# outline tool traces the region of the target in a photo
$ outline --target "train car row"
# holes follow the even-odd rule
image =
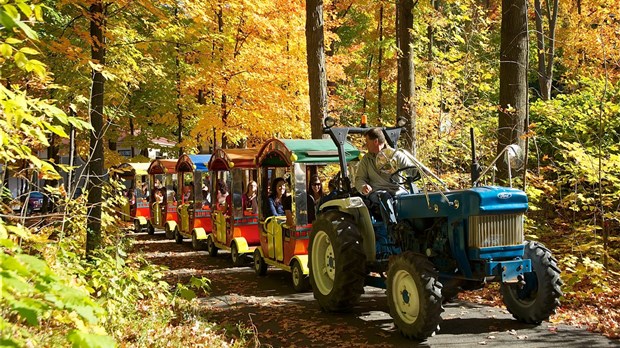
[[[292,273],[293,287],[299,292],[309,289],[308,248],[309,235],[318,205],[329,198],[327,181],[318,173],[335,172],[339,169],[338,149],[331,139],[270,139],[259,148],[241,149],[217,149],[213,154],[197,155],[183,155],[177,159],[157,159],[149,163],[125,163],[115,169],[116,174],[124,183],[127,202],[121,209],[123,220],[132,222],[136,233],[145,230],[152,235],[156,229],[164,230],[166,237],[180,243],[185,239],[191,239],[193,249],[206,250],[212,256],[216,256],[219,250],[229,250],[233,265],[243,265],[247,255],[253,259],[256,274],[265,276],[269,265]],[[349,143],[345,143],[347,163],[356,163],[361,152]]]

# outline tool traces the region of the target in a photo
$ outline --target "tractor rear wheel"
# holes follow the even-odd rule
[[[409,251],[394,257],[390,264],[387,276],[387,298],[391,316],[394,320],[396,326],[403,335],[408,338],[422,340],[433,335],[439,328],[439,324],[443,310],[442,303],[441,284],[438,280],[438,275],[433,265],[425,256]]]
[[[560,271],[557,265],[557,261],[552,255],[549,249],[537,242],[531,241],[526,241],[524,248],[524,259],[531,259],[532,272],[524,273],[525,286],[520,286],[517,284],[502,284],[500,289],[504,303],[511,314],[518,320],[526,323],[535,324],[540,324],[543,320],[547,320],[550,316],[560,304],[559,299],[562,294],[561,287],[563,283],[560,277]]]
[[[349,216],[337,211],[329,211],[319,216],[313,224],[309,245],[309,258],[310,280],[315,298],[323,310],[332,312],[339,311],[347,311],[357,304],[363,292],[364,280],[366,273],[365,267],[366,259],[362,246],[362,237],[357,227]]]
[[[267,271],[268,266],[267,265],[263,259],[260,252],[257,247],[254,252],[253,256],[254,262],[254,267],[255,271],[258,276],[265,276]]]
[[[291,268],[292,278],[294,288],[296,292],[303,292],[307,291],[310,285],[308,276],[303,274],[303,271],[298,261],[294,261]]]

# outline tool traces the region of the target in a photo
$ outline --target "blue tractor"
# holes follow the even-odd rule
[[[508,187],[477,186],[479,171],[472,173],[475,186],[468,189],[451,191],[446,189],[441,180],[411,155],[407,154],[415,166],[401,169],[391,175],[392,181],[407,188],[408,193],[382,200],[379,209],[384,209],[384,214],[376,214],[373,207],[360,195],[354,192],[346,165],[344,145],[349,134],[362,134],[369,129],[364,127],[352,128],[333,127],[333,120],[327,118],[324,130],[338,146],[341,165],[337,197],[321,205],[312,228],[309,245],[309,273],[314,296],[323,310],[330,312],[347,311],[357,304],[366,285],[386,288],[390,313],[399,331],[410,339],[424,340],[438,331],[444,304],[463,290],[480,289],[488,282],[500,282],[504,304],[517,320],[536,325],[549,318],[559,304],[562,283],[558,266],[550,251],[541,244],[524,239],[524,215],[528,208],[526,192]],[[388,144],[395,149],[401,127],[382,128]],[[430,185],[437,190],[417,190],[417,184]],[[390,223],[382,222],[389,213],[396,218]]]

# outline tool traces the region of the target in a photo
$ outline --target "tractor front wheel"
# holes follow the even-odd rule
[[[349,216],[336,211],[332,211],[322,214],[313,224],[309,245],[309,258],[310,280],[315,298],[323,310],[330,312],[347,311],[357,304],[364,290],[365,269],[366,259],[362,246],[362,239],[359,230]]]
[[[438,280],[438,275],[432,263],[424,256],[409,251],[394,257],[389,266],[387,277],[387,298],[391,316],[394,320],[395,325],[404,336],[413,339],[423,340],[433,335],[439,328],[439,324],[443,310],[442,303],[441,284]]]
[[[561,286],[563,285],[560,275],[560,271],[557,265],[557,260],[552,256],[551,252],[540,243],[531,241],[525,243],[524,259],[531,259],[532,271],[524,274],[525,285],[513,284],[502,284],[500,288],[504,303],[509,311],[517,320],[531,324],[540,324],[543,320],[547,320],[550,316],[560,304],[559,299],[562,295]]]
[[[147,225],[147,233],[150,235],[154,235],[155,231],[154,227],[150,221]]]

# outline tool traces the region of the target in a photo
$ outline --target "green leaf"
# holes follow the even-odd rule
[[[16,348],[22,347],[23,345],[18,342],[11,339],[5,338],[1,338],[0,341],[0,347],[7,348],[15,347]]]
[[[15,62],[17,66],[21,69],[24,68],[28,60],[24,54],[20,52],[17,52],[14,57]]]
[[[42,311],[38,306],[34,306],[26,303],[22,301],[18,301],[12,304],[13,309],[19,314],[19,316],[26,320],[27,323],[31,326],[38,326],[39,324],[38,318]]]
[[[49,267],[46,262],[34,256],[23,254],[19,254],[15,256],[22,264],[32,271],[39,274],[50,274],[51,272]]]
[[[0,9],[0,24],[9,30],[17,26],[16,21],[11,16],[6,13],[8,12],[2,11]]]
[[[18,50],[23,53],[33,55],[37,55],[41,53],[35,49],[34,49],[30,47],[23,47]]]
[[[6,43],[11,45],[20,44],[24,41],[13,37],[10,37],[5,40]]]
[[[27,16],[25,17],[29,17],[31,16],[33,12],[29,5],[26,4],[21,2],[18,2],[17,5],[22,12]]]
[[[38,42],[38,35],[36,32],[23,22],[21,21],[17,21],[16,23],[19,27],[28,37],[29,38],[33,40],[37,40]]]
[[[196,295],[194,291],[190,289],[183,287],[184,288],[180,288],[179,293],[180,291],[180,296],[188,301],[193,299],[196,298]]]
[[[4,4],[3,7],[7,14],[17,21],[19,21],[20,17],[19,13],[17,9],[14,5],[10,4]]]
[[[13,48],[9,45],[5,43],[1,43],[3,44],[0,44],[0,55],[1,53],[4,57],[8,57],[7,58],[12,56]]]
[[[72,330],[67,337],[72,344],[73,348],[111,348],[116,347],[116,342],[112,337],[104,335],[100,335],[92,334],[76,330]]]

